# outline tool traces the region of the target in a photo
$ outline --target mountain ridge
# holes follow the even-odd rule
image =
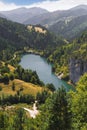
[[[22,23],[26,20],[28,19],[26,18],[31,18],[37,15],[38,13],[38,15],[41,14],[48,12],[47,10],[43,9],[38,7],[37,9],[37,7],[29,8],[22,7],[22,8],[15,9],[10,11],[1,11],[1,14],[5,15],[8,19],[14,21],[15,22]]]
[[[68,18],[64,20],[62,20],[56,23],[50,27],[49,26],[49,30],[57,34],[58,35],[60,35],[69,40],[71,40],[79,36],[79,35],[83,30],[84,32],[86,28],[87,30],[87,15],[83,15],[81,16],[76,17],[73,19],[74,18],[70,18],[72,19]]]

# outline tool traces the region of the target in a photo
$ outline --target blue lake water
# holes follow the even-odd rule
[[[69,85],[65,82],[62,80],[58,79],[52,71],[52,65],[47,62],[46,59],[38,55],[32,54],[26,54],[22,56],[21,61],[19,64],[25,69],[30,69],[36,71],[41,81],[42,80],[45,84],[50,83],[54,84],[54,85],[56,89],[62,86],[64,86],[68,92],[69,89],[73,89],[73,87]]]

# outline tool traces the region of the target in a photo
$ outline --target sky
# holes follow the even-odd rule
[[[10,10],[22,7],[27,7],[28,8],[35,7],[39,7],[49,10],[47,11],[52,11],[50,12],[57,10],[64,10],[72,8],[76,6],[84,4],[87,5],[87,0],[0,0],[0,11],[3,11]]]

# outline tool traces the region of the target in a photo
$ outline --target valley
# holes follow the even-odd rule
[[[21,8],[9,11],[1,11],[0,14],[0,129],[3,130],[87,130],[87,5],[79,5],[79,6],[66,10],[50,12],[44,9],[38,7],[27,9],[29,8]],[[34,111],[31,109],[34,103]],[[35,100],[37,102],[35,105]],[[31,115],[36,113],[36,115]]]

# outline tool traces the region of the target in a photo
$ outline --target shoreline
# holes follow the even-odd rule
[[[64,74],[62,73],[58,74],[54,74],[56,75],[58,79],[62,79],[62,78]]]
[[[41,52],[37,52],[37,51],[36,52],[32,50],[21,51],[20,55],[21,54],[20,59],[22,58],[22,56],[28,54],[40,55],[41,57],[46,58],[45,57],[41,55]],[[62,79],[64,75],[64,73],[63,72],[57,73],[56,72],[53,72],[56,77],[61,80],[64,80]],[[69,81],[65,81],[65,80],[64,81],[69,85],[71,85],[73,87],[74,85],[71,84]],[[47,59],[46,59],[47,60]],[[48,62],[48,61],[47,61]]]

